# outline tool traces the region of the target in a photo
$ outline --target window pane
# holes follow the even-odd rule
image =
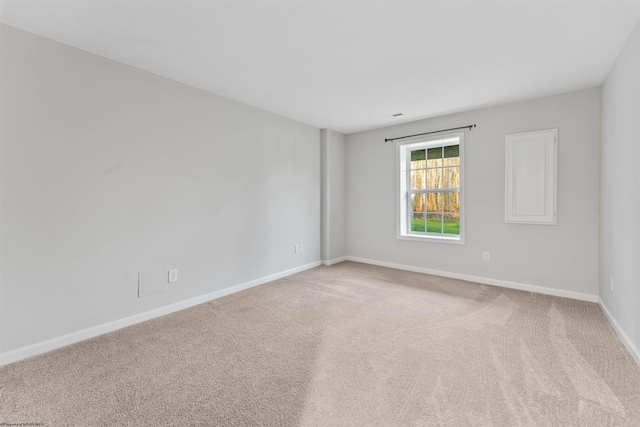
[[[444,166],[459,166],[459,145],[450,146],[444,147],[444,151],[443,155],[444,159]]]
[[[443,171],[444,188],[459,188],[460,182],[460,167],[451,167],[449,168],[444,168]]]
[[[425,232],[425,214],[415,213],[413,213],[412,216],[411,231]]]
[[[460,234],[460,216],[461,215],[457,214],[444,215],[444,228],[443,232],[446,234]]]
[[[412,162],[415,161],[425,160],[426,158],[426,151],[425,149],[421,149],[419,150],[415,150],[411,151],[411,160]]]
[[[426,171],[424,170],[412,170],[411,173],[411,189],[425,189],[426,187],[426,179],[425,175]]]
[[[436,148],[432,148],[427,150],[427,167],[438,167],[442,166],[442,147],[438,147]]]
[[[428,184],[427,188],[432,189],[442,189],[442,169],[427,169],[427,184]]]
[[[430,212],[442,212],[442,194],[438,193],[429,193],[427,196],[427,211]]]
[[[458,191],[453,193],[447,193],[443,194],[443,212],[448,212],[459,213],[459,195]]]
[[[459,166],[460,162],[460,161],[459,157],[450,157],[444,159],[444,166]]]
[[[459,158],[459,145],[450,145],[452,146],[448,146],[444,147],[444,158],[450,158],[454,157]]]
[[[424,168],[426,167],[426,151],[427,150],[424,149],[420,150],[415,150],[411,151],[411,169],[415,169]]]
[[[412,207],[412,211],[415,212],[424,212],[425,198],[426,194],[411,194]]]
[[[442,215],[438,214],[428,214],[427,217],[427,232],[442,233]]]

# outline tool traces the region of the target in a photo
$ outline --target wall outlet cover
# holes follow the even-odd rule
[[[170,283],[177,282],[178,278],[178,271],[177,269],[173,269],[168,271],[168,282]]]

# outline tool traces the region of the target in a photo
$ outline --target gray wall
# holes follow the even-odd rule
[[[598,217],[600,90],[596,88],[430,119],[349,135],[347,141],[347,251],[349,256],[422,268],[588,294],[595,300],[598,292]],[[387,138],[466,125],[476,123],[477,127],[465,135],[466,175],[466,245],[459,245],[405,241],[396,239],[396,156],[394,144],[383,142]],[[504,223],[505,149],[505,134],[545,129],[558,128],[558,222],[557,226],[509,224]],[[491,262],[482,261],[482,251],[490,251]]]
[[[1,353],[10,350],[191,298],[320,260],[320,138],[316,128],[256,109],[10,27],[2,25],[1,115],[0,214],[1,238]],[[180,281],[170,285],[169,292],[137,299],[137,272],[158,268],[178,268]],[[303,253],[293,253],[296,242],[304,245]]]
[[[638,162],[640,158],[640,23],[638,23],[602,86],[602,112],[600,214],[600,298],[611,315],[635,347],[636,356],[640,364],[640,267],[640,169]],[[610,276],[614,281],[614,291],[609,288]]]
[[[323,264],[330,264],[341,261],[346,255],[346,241],[345,224],[346,220],[345,177],[346,147],[345,135],[325,128],[321,132],[322,160],[322,240],[323,244],[322,255]]]

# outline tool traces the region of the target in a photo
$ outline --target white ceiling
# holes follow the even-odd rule
[[[597,86],[602,82],[640,16],[640,1],[425,1],[421,2],[321,1],[4,1],[0,2],[1,22],[242,102],[318,127],[349,133],[445,114]],[[399,118],[383,117],[400,112],[405,114]]]

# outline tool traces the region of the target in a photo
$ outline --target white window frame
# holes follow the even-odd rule
[[[464,182],[465,170],[464,163],[465,159],[464,152],[464,132],[458,132],[427,137],[418,137],[396,141],[396,173],[397,181],[396,185],[397,195],[396,199],[397,211],[397,239],[437,243],[465,244],[465,195]],[[454,235],[411,231],[409,226],[411,222],[410,198],[410,177],[409,173],[410,167],[410,158],[406,155],[413,150],[423,148],[432,148],[456,145],[455,143],[445,143],[444,140],[458,138],[460,158],[460,186],[459,190],[460,204],[460,235]]]

